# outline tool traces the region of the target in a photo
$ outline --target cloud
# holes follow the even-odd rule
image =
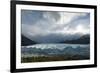
[[[67,35],[71,35],[79,33],[85,34],[86,32],[86,34],[89,33],[90,18],[90,14],[88,13],[84,13],[68,12],[64,12],[48,11],[42,11],[26,10],[22,10],[21,13],[21,18],[22,22],[21,20],[22,28],[22,34],[32,40],[35,40],[39,42],[39,41],[42,42],[46,41],[48,42],[53,41],[53,42],[57,40],[65,40],[65,38],[67,39],[70,37]],[[82,29],[81,31],[78,30],[80,29],[76,27],[79,27],[80,25]]]

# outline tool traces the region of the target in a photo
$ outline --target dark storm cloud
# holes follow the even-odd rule
[[[67,39],[72,38],[74,38],[70,36],[72,35],[76,37],[76,35],[74,35],[80,33],[85,34],[89,33],[90,18],[90,14],[88,13],[82,13],[68,12],[64,12],[48,11],[42,11],[26,10],[22,10],[21,13],[21,18],[22,30],[22,34],[32,40],[34,40],[40,42],[56,42]]]

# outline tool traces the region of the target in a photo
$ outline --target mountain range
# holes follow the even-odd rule
[[[89,44],[90,42],[90,35],[88,33],[87,35],[83,35],[76,39],[68,40],[70,39],[63,41],[59,42],[59,43],[63,43],[66,44],[64,43],[69,44]],[[38,42],[31,40],[23,35],[21,35],[21,44],[22,46],[26,46],[36,44],[40,44]]]
[[[84,35],[79,38],[74,40],[67,40],[60,43],[64,43],[75,44],[89,44],[90,42],[90,35]]]
[[[21,35],[21,45],[24,46],[36,44],[36,42],[29,39],[23,35]]]

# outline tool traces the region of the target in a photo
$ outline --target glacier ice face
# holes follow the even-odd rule
[[[37,45],[26,46],[22,46],[21,53],[22,57],[26,57],[39,56],[46,56],[61,55],[68,55],[68,54],[73,56],[76,55],[89,57],[90,55],[90,46],[88,45],[84,45],[76,44],[72,45],[74,44],[35,44]]]

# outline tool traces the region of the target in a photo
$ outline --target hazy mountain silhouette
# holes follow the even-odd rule
[[[79,38],[75,40],[67,40],[63,42],[60,43],[62,43],[75,44],[89,44],[90,42],[90,35],[84,35]]]
[[[89,44],[90,42],[90,35],[86,34],[88,35],[84,35],[77,39],[69,40],[69,39],[61,42],[61,41],[57,43],[61,43],[74,44]],[[40,44],[34,41],[29,39],[23,35],[21,35],[21,40],[22,38],[21,43],[22,44],[20,45],[25,46],[36,44]]]
[[[22,46],[26,46],[36,44],[36,42],[29,39],[23,35],[21,35],[21,44]]]

